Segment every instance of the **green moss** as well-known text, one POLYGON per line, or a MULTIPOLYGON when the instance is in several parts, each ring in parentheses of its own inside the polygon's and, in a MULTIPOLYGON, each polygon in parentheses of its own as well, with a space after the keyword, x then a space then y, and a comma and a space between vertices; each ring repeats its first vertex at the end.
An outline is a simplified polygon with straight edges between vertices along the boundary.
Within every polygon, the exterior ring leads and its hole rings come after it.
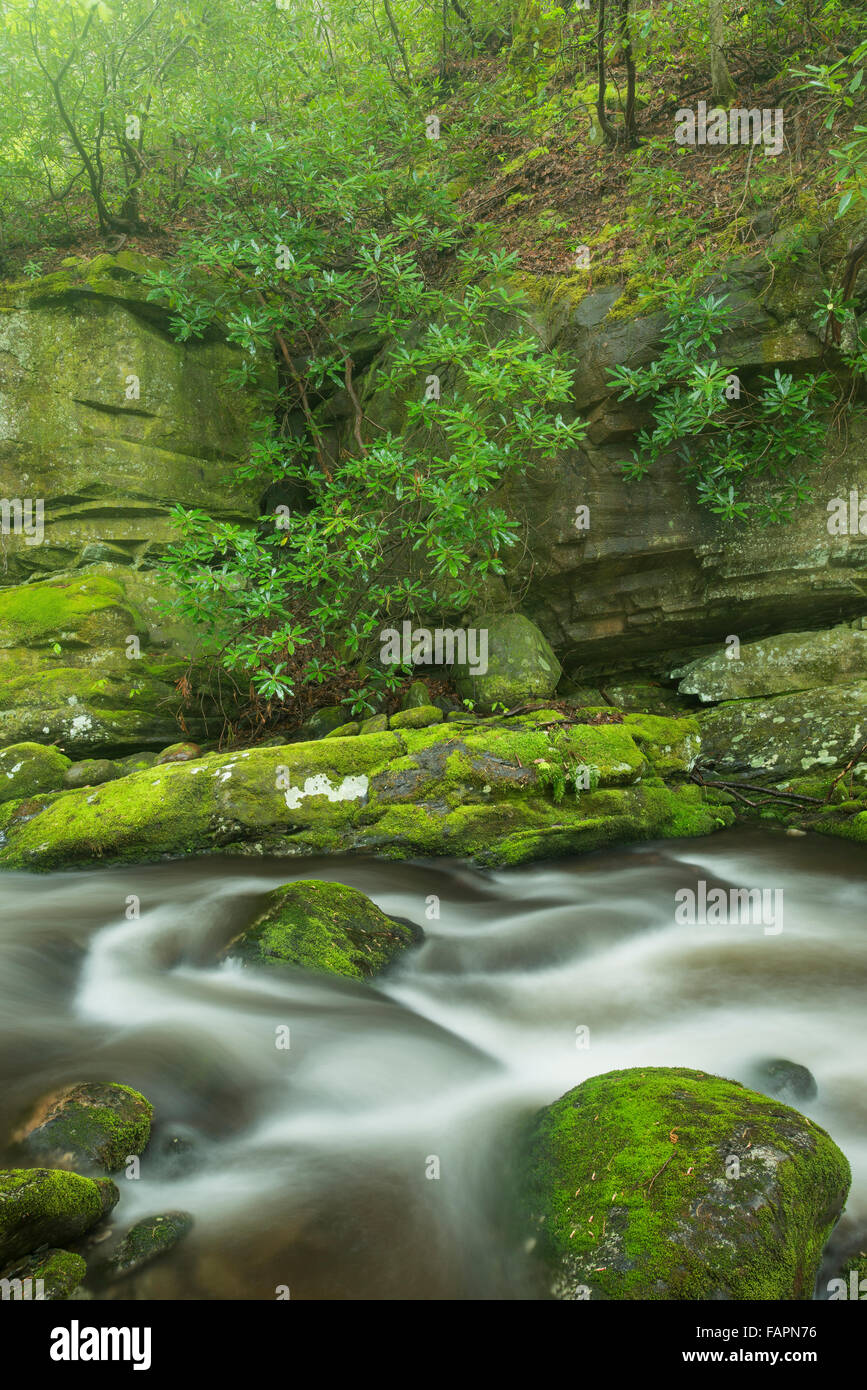
POLYGON ((55 748, 31 742, 24 742, 8 746, 0 752, 0 802, 25 799, 38 792, 55 790, 63 785, 64 776, 72 761, 55 748))
POLYGON ((788 1107, 727 1080, 683 1068, 634 1068, 591 1078, 540 1113, 531 1127, 524 1173, 525 1195, 559 1297, 578 1298, 582 1286, 601 1299, 810 1299, 823 1246, 843 1206, 851 1177, 847 1161, 826 1132, 788 1107))
POLYGON ((24 1255, 45 1243, 60 1244, 77 1238, 98 1222, 118 1201, 119 1193, 114 1183, 107 1179, 96 1180, 71 1172, 41 1168, 7 1170, 0 1172, 0 1265, 24 1255))
POLYGON ((194 1223, 191 1215, 183 1211, 170 1211, 141 1219, 127 1232, 116 1251, 109 1256, 105 1266, 115 1278, 135 1271, 171 1249, 190 1232, 194 1223))
POLYGON ((114 1172, 123 1167, 129 1156, 142 1154, 148 1142, 153 1112, 151 1105, 143 1096, 128 1086, 112 1083, 87 1082, 66 1089, 42 1102, 21 1133, 20 1142, 27 1154, 33 1158, 114 1172))
POLYGON ((443 721, 443 711, 431 705, 413 707, 399 711, 392 715, 389 724, 392 729, 419 729, 438 724, 443 721))
POLYGON ((32 1280, 33 1284, 30 1289, 31 1298, 41 1297, 45 1301, 65 1300, 82 1281, 87 1271, 86 1261, 79 1255, 65 1250, 54 1249, 32 1256, 2 1272, 6 1280, 32 1280))
POLYGON ((314 880, 286 885, 268 895, 267 905, 254 922, 229 944, 223 955, 248 966, 293 966, 362 980, 384 968, 394 956, 414 941, 412 929, 389 918, 359 890, 337 883, 314 880))

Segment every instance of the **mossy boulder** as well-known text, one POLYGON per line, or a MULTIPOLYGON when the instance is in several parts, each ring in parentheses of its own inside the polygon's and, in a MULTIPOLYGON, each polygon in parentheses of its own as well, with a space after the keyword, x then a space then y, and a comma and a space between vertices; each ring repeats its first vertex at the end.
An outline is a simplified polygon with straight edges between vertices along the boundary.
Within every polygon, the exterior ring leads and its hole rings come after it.
POLYGON ((389 719, 387 715, 383 713, 378 713, 366 719, 361 722, 358 731, 361 736, 366 736, 385 732, 389 726, 389 719))
POLYGON ((538 715, 427 727, 206 755, 195 762, 157 766, 101 786, 8 803, 0 812, 0 866, 43 869, 99 861, 105 863, 214 852, 304 855, 356 851, 403 857, 415 855, 469 857, 486 864, 514 863, 652 838, 705 834, 733 822, 733 813, 718 794, 685 780, 699 746, 697 721, 629 714, 619 723, 570 724, 556 711, 541 710, 538 715))
MULTIPOLYGON (((770 698, 727 702, 699 713, 702 742, 702 757, 708 767, 722 772, 782 778, 847 765, 867 739, 867 679, 786 694, 770 698)), ((867 777, 867 768, 862 763, 856 770, 856 777, 867 777)))
POLYGON ((402 709, 390 717, 389 726, 394 729, 419 729, 427 727, 443 722, 443 711, 432 705, 423 705, 402 709))
POLYGON ((58 1169, 30 1168, 0 1171, 0 1266, 34 1251, 44 1244, 59 1245, 75 1240, 96 1225, 119 1201, 119 1192, 114 1182, 107 1178, 96 1179, 58 1169))
POLYGON ((15 1134, 14 1139, 24 1153, 36 1161, 67 1167, 96 1169, 113 1173, 123 1167, 129 1156, 142 1154, 148 1142, 153 1112, 152 1106, 143 1096, 128 1086, 112 1083, 85 1082, 65 1088, 42 1099, 15 1134))
POLYGON ((680 678, 678 693, 698 696, 704 702, 760 697, 824 687, 867 677, 867 631, 840 626, 832 629, 816 632, 787 633, 741 646, 738 659, 728 658, 725 648, 671 673, 680 678))
POLYGON ((427 684, 421 680, 413 680, 401 701, 401 709, 410 709, 430 706, 432 703, 430 694, 427 684))
POLYGON ((98 785, 114 780, 123 775, 123 769, 114 761, 107 759, 86 759, 71 764, 66 770, 64 777, 64 785, 71 788, 98 785))
POLYGON ((361 979, 374 975, 421 935, 420 931, 387 916, 362 892, 340 883, 312 880, 286 885, 271 893, 257 919, 225 948, 224 958, 241 962, 242 966, 294 966, 361 979))
POLYGON ((487 670, 477 675, 469 665, 456 664, 454 668, 455 683, 461 696, 472 700, 478 709, 490 712, 496 703, 510 709, 530 700, 543 699, 553 695, 562 673, 562 668, 550 644, 536 625, 520 614, 478 617, 472 625, 477 631, 487 631, 487 670))
POLYGON ((344 724, 324 735, 324 739, 346 738, 359 736, 361 730, 361 726, 358 721, 350 721, 344 724))
POLYGON ((64 775, 71 765, 71 760, 55 748, 31 742, 10 745, 0 751, 0 803, 11 800, 27 798, 39 792, 58 790, 64 785, 64 775))
POLYGON ((730 1081, 691 1069, 646 1067, 615 1071, 589 1079, 540 1112, 530 1126, 524 1159, 523 1194, 554 1297, 563 1300, 811 1300, 822 1250, 844 1206, 851 1178, 848 1161, 823 1129, 790 1107, 730 1081))
POLYGON ((27 1298, 48 1301, 67 1300, 83 1279, 87 1271, 86 1261, 79 1254, 59 1249, 49 1250, 32 1255, 2 1271, 0 1277, 10 1283, 12 1298, 27 1298))
POLYGON ((346 711, 343 706, 335 705, 321 707, 311 713, 299 730, 298 741, 303 741, 321 739, 346 723, 346 711))

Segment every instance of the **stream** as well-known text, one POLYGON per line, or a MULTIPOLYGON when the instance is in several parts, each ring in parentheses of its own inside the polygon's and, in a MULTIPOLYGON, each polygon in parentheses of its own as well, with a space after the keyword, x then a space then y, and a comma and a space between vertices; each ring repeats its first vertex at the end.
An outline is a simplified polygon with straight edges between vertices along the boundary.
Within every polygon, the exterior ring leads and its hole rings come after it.
POLYGON ((545 1285, 516 1215, 511 1178, 516 1135, 523 1119, 590 1075, 634 1065, 695 1067, 748 1083, 757 1060, 779 1056, 809 1067, 818 1084, 818 1098, 797 1106, 829 1131, 853 1165, 853 1188, 835 1242, 867 1229, 867 1058, 864 995, 867 978, 867 902, 863 847, 816 836, 801 838, 739 828, 705 839, 663 842, 499 871, 485 871, 449 860, 403 863, 378 860, 207 858, 42 875, 0 874, 0 1141, 37 1097, 66 1083, 96 1079, 129 1083, 153 1102, 156 1124, 137 1180, 115 1175, 122 1193, 113 1224, 175 1208, 193 1213, 195 1228, 174 1250, 101 1295, 137 1299, 273 1300, 281 1289, 293 1299, 518 1299, 546 1297, 545 1285), (371 985, 288 970, 257 972, 215 962, 222 946, 249 921, 262 895, 282 882, 306 878, 336 879, 361 889, 386 911, 422 925, 427 940, 371 985), (677 925, 674 893, 697 883, 781 890, 785 926, 773 935, 758 925, 677 925))

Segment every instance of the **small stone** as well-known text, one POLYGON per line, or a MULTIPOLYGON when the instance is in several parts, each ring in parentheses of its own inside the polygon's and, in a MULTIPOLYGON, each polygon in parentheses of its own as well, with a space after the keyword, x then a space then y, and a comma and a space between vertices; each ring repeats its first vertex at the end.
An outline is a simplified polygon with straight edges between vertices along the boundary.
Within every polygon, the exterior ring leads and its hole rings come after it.
POLYGON ((192 1215, 184 1211, 171 1211, 144 1218, 131 1227, 115 1250, 107 1254, 96 1266, 97 1273, 103 1276, 121 1277, 134 1272, 171 1249, 188 1234, 194 1225, 192 1215))
POLYGON ((162 751, 154 760, 154 765, 163 765, 168 763, 185 762, 202 757, 202 749, 195 743, 188 742, 186 743, 178 743, 171 745, 162 751))
POLYGON ((432 702, 429 690, 425 682, 421 680, 414 680, 401 701, 401 710, 430 706, 432 702))
POLYGON ((786 835, 793 837, 802 837, 807 835, 806 831, 800 828, 794 827, 788 827, 786 831, 786 835))
POLYGON ((113 761, 106 759, 88 759, 73 763, 68 767, 64 775, 64 786, 72 788, 98 785, 114 780, 123 775, 122 769, 113 761))

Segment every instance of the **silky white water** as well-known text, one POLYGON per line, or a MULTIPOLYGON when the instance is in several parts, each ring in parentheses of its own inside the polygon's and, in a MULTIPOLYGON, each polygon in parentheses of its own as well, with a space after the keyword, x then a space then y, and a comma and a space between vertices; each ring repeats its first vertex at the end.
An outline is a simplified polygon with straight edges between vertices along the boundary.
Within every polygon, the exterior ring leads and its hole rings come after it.
POLYGON ((811 1069, 819 1095, 797 1106, 829 1131, 853 1165, 853 1194, 834 1240, 846 1244, 867 1229, 867 1058, 864 991, 867 969, 867 898, 861 848, 844 842, 738 830, 701 840, 679 841, 490 873, 446 861, 406 864, 367 860, 203 859, 75 873, 0 876, 0 1144, 32 1101, 60 1084, 87 1079, 125 1082, 147 1095, 157 1119, 138 1179, 116 1175, 122 1198, 111 1219, 121 1229, 139 1216, 180 1208, 193 1213, 196 1228, 177 1249, 124 1281, 116 1296, 146 1298, 272 1299, 288 1288, 292 1298, 512 1298, 545 1296, 515 1205, 510 1166, 523 1119, 589 1075, 634 1065, 693 1067, 746 1082, 761 1058, 782 1057, 811 1069), (351 883, 386 910, 423 926, 427 940, 374 984, 279 969, 263 972, 215 964, 220 948, 253 916, 261 895, 283 881, 317 877, 351 883), (759 924, 677 925, 674 894, 701 881, 782 892, 783 930, 768 935, 759 924))

